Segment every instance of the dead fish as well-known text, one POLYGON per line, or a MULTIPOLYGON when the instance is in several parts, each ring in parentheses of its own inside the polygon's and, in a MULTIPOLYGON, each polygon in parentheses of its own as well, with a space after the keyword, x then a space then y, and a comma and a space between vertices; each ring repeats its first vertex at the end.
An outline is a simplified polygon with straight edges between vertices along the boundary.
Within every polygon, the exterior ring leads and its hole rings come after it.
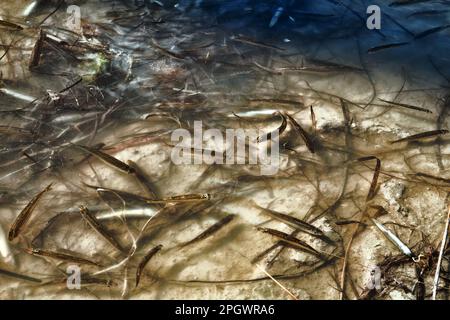
POLYGON ((20 213, 15 220, 11 227, 9 231, 8 237, 9 241, 14 240, 20 233, 24 227, 27 222, 30 218, 33 211, 41 197, 47 192, 51 190, 52 182, 42 191, 35 196, 33 198, 20 213))
POLYGON ((382 50, 399 47, 402 46, 409 44, 409 42, 401 42, 399 43, 392 43, 378 46, 374 47, 371 48, 366 51, 369 53, 374 53, 382 50))
POLYGON ((411 258, 414 258, 415 256, 409 248, 393 233, 389 230, 383 225, 377 221, 375 219, 371 218, 372 221, 377 228, 382 232, 384 236, 396 246, 402 253, 411 258))
POLYGON ((414 36, 415 39, 420 39, 430 35, 434 33, 436 33, 444 30, 450 28, 450 25, 443 25, 445 26, 441 26, 429 29, 422 32, 414 36))
POLYGON ((258 230, 264 233, 267 233, 279 239, 293 247, 316 256, 322 259, 323 259, 323 254, 322 254, 312 247, 303 241, 296 238, 288 234, 274 229, 266 228, 259 227, 258 230))
POLYGON ((256 207, 263 211, 264 213, 277 220, 281 221, 294 228, 315 237, 323 240, 328 243, 333 244, 334 242, 329 238, 318 228, 308 223, 294 217, 265 208, 256 205, 256 207))
POLYGON ((427 109, 411 105, 407 104, 400 103, 391 101, 384 100, 384 99, 379 98, 377 99, 383 102, 388 103, 393 105, 402 107, 415 110, 420 111, 427 113, 431 113, 433 112, 427 109))
POLYGON ((82 264, 86 264, 96 266, 100 266, 99 264, 90 260, 80 257, 73 255, 53 251, 45 250, 37 248, 26 248, 25 251, 30 254, 32 255, 53 258, 59 260, 77 263, 82 264))
POLYGON ((216 232, 231 222, 236 216, 237 215, 231 214, 225 217, 213 225, 197 236, 193 239, 183 244, 183 247, 202 240, 211 236, 216 232))
POLYGON ((80 149, 93 155, 97 158, 102 161, 106 164, 114 168, 118 169, 118 170, 127 174, 131 174, 135 172, 133 168, 121 161, 101 151, 85 146, 79 145, 75 145, 74 143, 74 146, 78 147, 80 149))
POLYGON ((305 143, 308 149, 311 153, 315 153, 314 146, 312 140, 309 135, 300 125, 293 117, 286 113, 284 113, 284 114, 294 128, 301 137, 305 143))
POLYGON ((1 275, 17 279, 22 280, 38 283, 39 283, 43 282, 39 279, 35 278, 25 275, 14 272, 0 268, 0 277, 1 275))
POLYGON ((129 208, 122 210, 123 209, 111 211, 111 210, 100 211, 95 213, 95 218, 100 221, 120 218, 131 219, 148 219, 156 216, 161 209, 154 206, 146 206, 148 207, 134 208, 129 208))
POLYGON ((287 126, 287 120, 285 116, 282 113, 278 112, 282 119, 282 122, 278 128, 273 131, 266 134, 257 138, 257 141, 258 143, 263 142, 269 140, 271 140, 273 135, 276 134, 279 136, 284 132, 287 126))
POLYGON ((433 137, 439 135, 443 135, 449 133, 449 131, 444 129, 442 130, 437 130, 429 131, 417 134, 412 135, 398 140, 392 141, 389 143, 393 144, 401 142, 408 142, 422 139, 427 138, 433 137))
POLYGON ((136 272, 136 282, 135 287, 137 288, 140 281, 141 276, 142 272, 146 266, 147 264, 155 254, 161 250, 163 246, 161 244, 153 248, 144 256, 139 264, 137 269, 136 272))
POLYGON ((87 207, 81 206, 80 207, 80 213, 85 220, 87 221, 89 225, 115 248, 121 252, 124 252, 124 250, 120 244, 111 236, 97 220, 90 212, 87 207))

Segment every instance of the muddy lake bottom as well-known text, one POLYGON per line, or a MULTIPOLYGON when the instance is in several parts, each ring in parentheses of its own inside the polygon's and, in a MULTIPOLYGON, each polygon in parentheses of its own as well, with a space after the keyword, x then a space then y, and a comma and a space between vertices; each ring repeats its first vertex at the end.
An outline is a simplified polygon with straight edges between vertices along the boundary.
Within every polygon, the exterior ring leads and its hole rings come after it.
POLYGON ((448 242, 448 193, 450 188, 449 91, 449 5, 445 2, 397 4, 373 0, 381 9, 381 30, 371 30, 366 27, 367 7, 349 1, 316 3, 287 1, 146 1, 4 1, 0 11, 0 299, 379 299, 383 300, 448 299, 450 272, 448 242), (277 163, 269 173, 263 163, 250 161, 251 148, 267 150, 277 163), (180 133, 193 138, 182 149, 183 163, 178 163, 180 133), (243 139, 228 139, 226 132, 242 133, 243 139))

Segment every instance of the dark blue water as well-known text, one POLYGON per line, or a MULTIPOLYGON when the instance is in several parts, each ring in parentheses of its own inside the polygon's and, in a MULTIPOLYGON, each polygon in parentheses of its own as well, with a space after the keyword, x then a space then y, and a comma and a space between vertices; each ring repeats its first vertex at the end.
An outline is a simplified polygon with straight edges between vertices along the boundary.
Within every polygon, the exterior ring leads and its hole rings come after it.
POLYGON ((360 66, 363 59, 368 68, 395 70, 405 69, 411 72, 427 72, 436 73, 434 81, 445 84, 450 76, 449 66, 450 62, 446 54, 450 48, 450 29, 446 28, 450 23, 450 1, 411 1, 405 3, 381 0, 372 1, 324 0, 320 1, 290 0, 256 1, 248 0, 212 1, 184 0, 180 1, 146 1, 147 6, 152 10, 162 6, 167 9, 172 9, 182 15, 201 20, 207 25, 216 25, 235 34, 243 34, 259 41, 269 42, 311 57, 322 57, 325 51, 333 51, 327 54, 326 60, 360 66), (381 16, 381 29, 369 30, 367 26, 368 13, 367 8, 371 5, 379 5, 381 16), (404 45, 378 50, 369 55, 369 49, 401 42, 404 45))

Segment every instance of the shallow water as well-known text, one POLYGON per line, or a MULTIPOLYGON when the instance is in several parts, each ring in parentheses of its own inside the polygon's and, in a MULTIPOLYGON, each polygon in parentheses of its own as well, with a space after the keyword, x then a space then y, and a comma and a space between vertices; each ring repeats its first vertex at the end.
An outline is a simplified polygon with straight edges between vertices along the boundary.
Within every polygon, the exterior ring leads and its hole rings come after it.
MULTIPOLYGON (((448 169, 450 159, 447 135, 393 144, 389 142, 427 131, 448 129, 449 28, 424 34, 426 30, 449 24, 448 1, 436 1, 391 7, 388 2, 323 1, 320 5, 306 1, 228 1, 226 5, 218 1, 166 1, 143 4, 117 1, 71 1, 81 9, 82 34, 73 30, 64 4, 55 11, 58 1, 37 5, 26 18, 22 12, 32 1, 2 1, 0 19, 22 26, 22 31, 0 26, 1 51, 0 122, 2 139, 0 160, 0 268, 38 279, 40 283, 0 274, 0 297, 7 298, 256 299, 290 299, 284 288, 300 299, 354 299, 366 296, 379 299, 401 299, 430 298, 439 247, 447 215, 448 169), (280 111, 291 115, 310 137, 314 153, 290 121, 280 137, 280 167, 275 175, 262 176, 260 165, 218 164, 175 165, 171 156, 173 148, 172 132, 182 127, 192 133, 195 121, 202 121, 204 129, 259 129, 269 133, 281 125, 280 111), (322 258, 291 248, 277 248, 255 264, 254 258, 277 242, 277 238, 259 230, 259 226, 291 234, 296 229, 265 214, 261 208, 268 208, 312 224, 332 240, 332 244, 302 231, 295 236, 322 254, 322 258), (196 193, 211 193, 211 200, 184 203, 148 204, 134 196, 151 197, 134 175, 124 174, 74 145, 93 146, 123 161, 133 160, 145 174, 157 198, 196 193), (81 266, 81 290, 70 290, 66 285, 67 267, 75 263, 32 255, 23 250, 30 247, 69 253, 96 261, 100 266, 81 266), (26 204, 52 181, 54 187, 43 196, 18 238, 11 242, 7 240, 9 228, 26 204), (121 253, 90 227, 79 214, 79 205, 87 206, 127 252, 121 253), (420 259, 408 258, 374 226, 371 217, 384 224, 420 259), (205 240, 182 246, 230 213, 236 218, 205 240), (382 15, 380 31, 366 28, 367 5, 379 4, 382 15), (147 252, 161 243, 163 247, 144 268, 139 287, 135 288, 136 269, 147 252), (384 280, 377 292, 368 289, 372 271, 378 266, 384 280), (46 35, 37 64, 29 67, 40 30, 46 35), (377 156, 382 167, 372 191, 376 160, 357 161, 366 156, 377 156), (394 43, 406 44, 378 50, 372 48, 394 43), (86 185, 99 186, 117 191, 94 190, 86 185), (425 295, 417 291, 424 282, 425 295), (278 284, 267 275, 281 280, 278 284)), ((448 288, 443 277, 439 283, 438 299, 447 299, 448 288)), ((214 140, 206 139, 202 148, 215 149, 214 140)), ((444 259, 442 276, 448 266, 444 259)))

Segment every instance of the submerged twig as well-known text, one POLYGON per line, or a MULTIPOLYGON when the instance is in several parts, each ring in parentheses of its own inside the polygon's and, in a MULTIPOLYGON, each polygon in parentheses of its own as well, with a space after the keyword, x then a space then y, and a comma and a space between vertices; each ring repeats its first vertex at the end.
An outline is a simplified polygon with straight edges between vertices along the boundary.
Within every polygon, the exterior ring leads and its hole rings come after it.
POLYGON ((444 226, 443 236, 441 242, 441 246, 440 248, 438 261, 436 266, 436 270, 433 283, 432 298, 432 300, 436 300, 436 298, 439 282, 441 266, 444 253, 447 242, 448 234, 450 219, 450 208, 449 206, 448 211, 446 218, 446 222, 444 226))

